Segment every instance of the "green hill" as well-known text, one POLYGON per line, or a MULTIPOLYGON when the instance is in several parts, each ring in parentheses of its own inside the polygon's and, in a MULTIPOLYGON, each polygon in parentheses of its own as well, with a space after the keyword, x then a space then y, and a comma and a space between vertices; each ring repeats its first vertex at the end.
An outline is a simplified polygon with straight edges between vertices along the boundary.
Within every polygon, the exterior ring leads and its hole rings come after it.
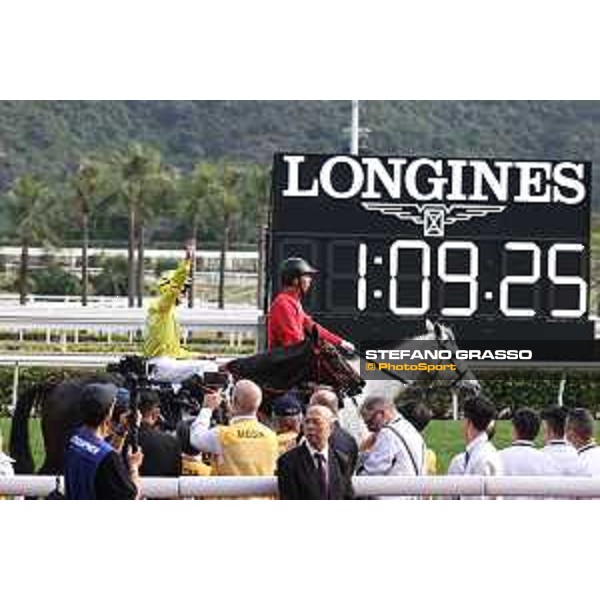
MULTIPOLYGON (((185 170, 200 160, 224 157, 267 163, 276 150, 335 152, 346 149, 350 110, 350 101, 108 101, 96 102, 0 101, 0 192, 24 170, 59 176, 71 167, 82 154, 121 148, 131 141, 147 142, 159 148, 167 161, 185 170)), ((501 156, 521 158, 573 158, 600 161, 600 102, 448 101, 362 101, 361 106, 361 125, 371 130, 366 139, 366 150, 372 153, 384 153, 480 156, 501 156)))

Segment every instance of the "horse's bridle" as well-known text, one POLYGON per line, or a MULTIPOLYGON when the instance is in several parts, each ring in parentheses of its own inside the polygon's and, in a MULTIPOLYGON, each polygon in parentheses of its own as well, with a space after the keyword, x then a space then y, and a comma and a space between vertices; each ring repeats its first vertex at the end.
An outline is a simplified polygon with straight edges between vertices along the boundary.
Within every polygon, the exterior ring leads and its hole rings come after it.
MULTIPOLYGON (((470 369, 460 370, 458 365, 455 361, 453 364, 457 367, 458 376, 448 385, 440 386, 441 389, 450 390, 459 384, 465 377, 470 369)), ((414 380, 408 381, 400 375, 394 372, 388 370, 384 370, 385 375, 402 383, 408 386, 412 386, 417 382, 414 380)), ((439 349, 453 352, 452 349, 448 347, 449 338, 445 339, 441 338, 436 331, 435 340, 439 349)), ((429 383, 428 389, 433 388, 441 374, 436 370, 435 375, 429 383)), ((358 356, 364 360, 368 360, 365 356, 357 351, 358 356)))
MULTIPOLYGON (((441 387, 444 389, 451 389, 462 381, 468 373, 469 369, 464 369, 461 371, 457 363, 453 361, 452 365, 453 364, 457 367, 458 375, 449 385, 441 387)), ((438 348, 442 350, 451 351, 452 353, 452 349, 448 347, 447 342, 449 342, 449 339, 442 339, 436 335, 436 341, 438 344, 438 348)), ((436 377, 434 378, 432 383, 435 383, 439 375, 438 371, 436 371, 436 377)))
POLYGON ((364 379, 351 367, 347 364, 334 346, 326 342, 321 342, 313 345, 313 355, 316 379, 320 382, 323 367, 331 373, 332 369, 336 374, 336 383, 334 386, 339 392, 352 394, 351 390, 356 385, 364 386, 364 379), (330 364, 332 360, 336 361, 336 365, 330 364), (328 360, 324 359, 329 356, 328 360))

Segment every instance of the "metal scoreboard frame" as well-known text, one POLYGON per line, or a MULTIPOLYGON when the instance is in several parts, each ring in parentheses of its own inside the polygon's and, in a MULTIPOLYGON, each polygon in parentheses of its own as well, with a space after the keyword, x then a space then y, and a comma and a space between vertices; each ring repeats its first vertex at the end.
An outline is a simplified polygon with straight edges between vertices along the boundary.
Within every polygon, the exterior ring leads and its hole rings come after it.
POLYGON ((268 246, 266 303, 279 290, 279 263, 288 256, 303 256, 320 271, 304 305, 318 322, 356 343, 366 340, 400 340, 422 331, 425 317, 451 324, 459 340, 593 340, 593 324, 589 319, 591 162, 566 160, 528 160, 415 156, 326 155, 283 153, 274 156, 268 246))

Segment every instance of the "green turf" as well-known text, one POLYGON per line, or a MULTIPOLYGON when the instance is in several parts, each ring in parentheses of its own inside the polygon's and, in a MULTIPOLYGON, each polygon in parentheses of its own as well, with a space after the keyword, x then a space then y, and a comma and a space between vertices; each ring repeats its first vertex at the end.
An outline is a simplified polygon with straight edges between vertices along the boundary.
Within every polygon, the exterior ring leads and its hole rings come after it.
MULTIPOLYGON (((463 434, 463 425, 461 421, 432 421, 428 426, 425 431, 424 437, 427 445, 436 452, 438 459, 438 473, 443 474, 446 472, 449 462, 454 455, 464 451, 465 445, 463 434)), ((496 447, 500 449, 508 446, 511 442, 511 423, 508 421, 499 421, 496 427, 496 431, 493 442, 496 447)), ((539 446, 542 443, 541 438, 537 440, 539 446)))
MULTIPOLYGON (((42 439, 39 419, 30 419, 29 425, 30 437, 30 443, 36 469, 39 469, 43 461, 44 455, 43 441, 42 439)), ((8 418, 0 417, 0 430, 2 434, 3 442, 2 449, 8 453, 8 447, 10 427, 10 419, 8 418)))
MULTIPOLYGON (((425 440, 428 446, 434 450, 438 457, 438 472, 441 474, 445 473, 452 456, 464 450, 464 444, 462 430, 462 422, 446 421, 432 421, 425 431, 425 440)), ((37 469, 42 464, 44 454, 39 423, 38 419, 30 419, 30 433, 32 442, 34 459, 37 469)), ((509 445, 511 440, 511 424, 507 421, 499 421, 497 427, 494 442, 497 448, 503 448, 509 445)), ((8 438, 11 421, 7 418, 0 418, 0 429, 3 435, 5 452, 8 448, 8 438)), ((538 439, 538 445, 541 445, 541 439, 538 439)))

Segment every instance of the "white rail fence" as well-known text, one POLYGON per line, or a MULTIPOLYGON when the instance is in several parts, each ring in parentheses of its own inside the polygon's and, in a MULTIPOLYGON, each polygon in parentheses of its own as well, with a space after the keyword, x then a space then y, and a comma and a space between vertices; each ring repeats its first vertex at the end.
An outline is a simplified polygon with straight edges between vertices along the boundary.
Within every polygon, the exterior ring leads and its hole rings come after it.
MULTIPOLYGON (((81 332, 93 332, 106 336, 110 343, 113 333, 127 333, 131 343, 135 332, 144 331, 147 315, 146 308, 106 307, 101 306, 83 307, 60 304, 55 306, 41 305, 11 306, 3 307, 0 313, 0 329, 17 333, 22 341, 24 332, 45 331, 47 344, 51 342, 53 333, 59 333, 62 347, 66 347, 67 335, 71 334, 74 343, 78 343, 81 332)), ((246 337, 252 337, 257 341, 263 312, 255 308, 220 309, 211 308, 197 309, 180 308, 178 312, 178 318, 185 339, 191 332, 202 331, 218 332, 228 334, 230 347, 240 347, 246 337)))
MULTIPOLYGON (((82 307, 81 296, 67 295, 54 295, 28 294, 25 306, 36 306, 59 307, 66 304, 72 307, 82 307)), ((113 296, 89 295, 87 299, 87 307, 128 308, 128 296, 113 296)), ((226 286, 247 286, 256 285, 257 274, 240 273, 232 274, 227 273, 226 286)), ((0 298, 0 307, 20 307, 20 295, 15 293, 1 293, 0 298)), ((195 304, 196 309, 217 308, 217 303, 205 299, 206 294, 196 293, 195 304)), ((208 273, 204 279, 197 281, 198 284, 211 285, 218 285, 218 274, 208 273)), ((255 305, 233 302, 230 292, 226 298, 226 306, 233 307, 251 308, 255 305)), ((157 296, 144 296, 142 306, 147 307, 157 296)), ((245 292, 243 288, 239 293, 245 292)))
MULTIPOLYGON (((411 477, 374 476, 352 478, 356 497, 417 496, 448 498, 466 497, 475 498, 518 497, 580 499, 600 498, 600 478, 582 477, 515 477, 443 476, 411 477)), ((146 498, 164 499, 171 498, 237 498, 263 496, 274 496, 278 493, 276 477, 201 477, 155 478, 142 478, 142 495, 146 498)), ((44 497, 57 488, 57 478, 52 476, 29 476, 19 475, 14 477, 0 477, 0 495, 11 496, 44 497)), ((61 489, 64 483, 59 477, 59 485, 61 489)))
MULTIPOLYGON (((60 305, 51 307, 45 306, 28 305, 19 307, 4 307, 0 314, 0 328, 15 330, 42 330, 46 329, 63 330, 130 331, 144 329, 147 313, 144 308, 86 307, 77 307, 60 305)), ((255 332, 262 312, 254 308, 218 309, 191 309, 181 308, 178 312, 178 318, 182 329, 191 331, 202 330, 225 331, 242 331, 255 332)))

